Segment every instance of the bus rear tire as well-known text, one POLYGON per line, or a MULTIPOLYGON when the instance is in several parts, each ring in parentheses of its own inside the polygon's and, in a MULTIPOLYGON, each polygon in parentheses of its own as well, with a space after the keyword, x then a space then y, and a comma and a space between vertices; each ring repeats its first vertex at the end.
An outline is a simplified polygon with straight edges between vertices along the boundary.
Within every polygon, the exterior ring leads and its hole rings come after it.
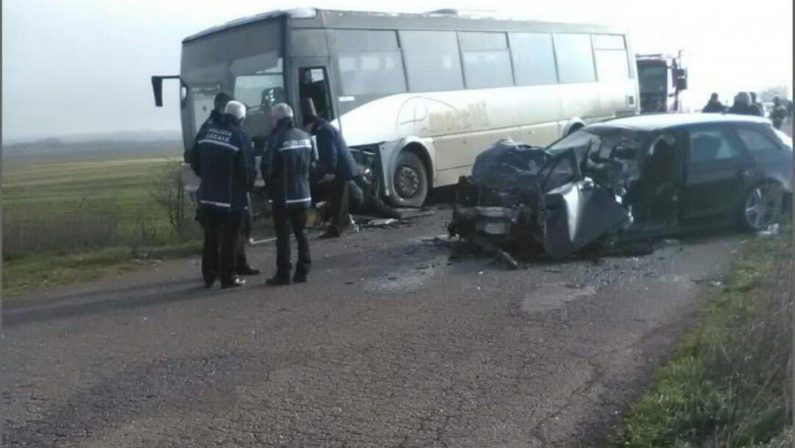
POLYGON ((425 201, 429 190, 428 177, 426 168, 420 157, 409 151, 404 150, 399 154, 395 170, 393 174, 391 202, 396 206, 401 207, 421 207, 425 201))

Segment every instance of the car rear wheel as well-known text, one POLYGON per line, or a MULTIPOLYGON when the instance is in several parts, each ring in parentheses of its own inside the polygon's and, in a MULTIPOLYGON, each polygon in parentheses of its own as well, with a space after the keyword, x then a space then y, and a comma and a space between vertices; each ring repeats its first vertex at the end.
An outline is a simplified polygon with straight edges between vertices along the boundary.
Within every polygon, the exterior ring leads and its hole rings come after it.
POLYGON ((740 223, 743 229, 754 232, 761 231, 778 222, 781 213, 783 193, 780 185, 773 183, 765 183, 756 185, 748 190, 743 201, 740 216, 740 223))
POLYGON ((409 151, 402 151, 399 155, 393 177, 392 187, 393 193, 392 198, 395 205, 402 207, 422 207, 428 193, 428 178, 425 166, 420 158, 415 154, 409 151))

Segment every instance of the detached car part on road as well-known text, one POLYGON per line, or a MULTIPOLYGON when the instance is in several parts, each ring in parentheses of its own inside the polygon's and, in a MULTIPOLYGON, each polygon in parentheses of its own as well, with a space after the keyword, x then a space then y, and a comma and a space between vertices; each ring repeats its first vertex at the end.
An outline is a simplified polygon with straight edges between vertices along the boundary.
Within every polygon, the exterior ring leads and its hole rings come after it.
POLYGON ((763 230, 779 220, 783 203, 791 203, 792 142, 786 135, 773 129, 769 121, 753 117, 705 114, 672 114, 622 118, 588 126, 565 137, 545 149, 528 147, 505 139, 479 155, 473 166, 472 176, 459 179, 449 232, 499 254, 503 250, 524 255, 543 253, 553 259, 561 259, 588 248, 600 250, 622 241, 653 238, 719 223, 735 222, 749 231, 763 230))

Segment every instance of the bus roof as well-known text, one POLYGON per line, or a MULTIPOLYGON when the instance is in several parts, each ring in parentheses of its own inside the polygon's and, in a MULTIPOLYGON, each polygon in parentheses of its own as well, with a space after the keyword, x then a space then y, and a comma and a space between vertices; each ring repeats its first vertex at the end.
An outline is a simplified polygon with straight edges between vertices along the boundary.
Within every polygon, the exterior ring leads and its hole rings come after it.
POLYGON ((475 31, 517 32, 526 31, 531 27, 534 31, 545 32, 599 33, 626 34, 623 30, 603 25, 551 22, 510 18, 502 18, 496 15, 470 14, 459 14, 452 10, 445 10, 426 13, 401 13, 329 10, 310 8, 278 10, 238 19, 199 32, 184 39, 183 43, 189 42, 216 33, 272 19, 287 17, 302 20, 293 22, 293 27, 308 28, 355 28, 380 29, 448 30, 475 31))

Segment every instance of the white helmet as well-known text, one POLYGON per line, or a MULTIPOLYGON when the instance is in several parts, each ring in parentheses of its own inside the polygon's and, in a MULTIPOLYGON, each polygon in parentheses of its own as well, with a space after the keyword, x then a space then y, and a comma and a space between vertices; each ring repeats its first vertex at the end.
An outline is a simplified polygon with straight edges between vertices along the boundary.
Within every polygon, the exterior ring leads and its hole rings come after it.
POLYGON ((292 108, 288 104, 284 103, 278 103, 271 108, 271 112, 274 119, 278 121, 285 118, 293 118, 294 114, 292 108))
POLYGON ((241 102, 233 100, 234 101, 229 101, 225 107, 224 113, 229 114, 241 122, 246 116, 246 106, 241 102))

